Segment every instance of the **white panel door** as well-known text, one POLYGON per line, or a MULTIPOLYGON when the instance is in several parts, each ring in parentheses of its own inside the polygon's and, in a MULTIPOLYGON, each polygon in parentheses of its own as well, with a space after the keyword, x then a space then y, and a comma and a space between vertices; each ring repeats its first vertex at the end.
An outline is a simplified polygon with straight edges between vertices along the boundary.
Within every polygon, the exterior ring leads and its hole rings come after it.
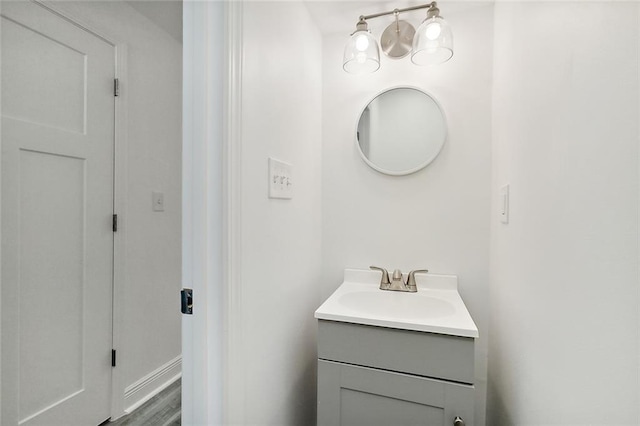
POLYGON ((113 84, 115 72, 115 55, 113 46, 36 3, 3 1, 1 13, 2 117, 2 378, 2 425, 78 425, 89 426, 99 424, 110 417, 111 368, 113 236, 111 224, 113 208, 114 108, 113 84))

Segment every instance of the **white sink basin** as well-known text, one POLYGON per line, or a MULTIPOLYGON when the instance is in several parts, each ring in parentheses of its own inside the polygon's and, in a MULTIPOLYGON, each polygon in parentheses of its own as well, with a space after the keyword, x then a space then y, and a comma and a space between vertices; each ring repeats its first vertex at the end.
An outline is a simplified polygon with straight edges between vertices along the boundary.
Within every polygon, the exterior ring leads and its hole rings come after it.
POLYGON ((428 295, 423 292, 415 293, 394 292, 382 291, 375 292, 369 291, 358 291, 344 294, 339 299, 339 303, 355 311, 361 312, 364 314, 379 314, 390 315, 396 313, 398 317, 409 319, 425 319, 445 317, 454 315, 456 311, 454 306, 448 301, 428 295))
POLYGON ((380 273, 375 271, 346 269, 344 283, 315 311, 315 317, 319 319, 410 330, 430 332, 468 337, 478 337, 478 331, 457 290, 457 277, 452 275, 416 274, 418 293, 379 290, 380 273))

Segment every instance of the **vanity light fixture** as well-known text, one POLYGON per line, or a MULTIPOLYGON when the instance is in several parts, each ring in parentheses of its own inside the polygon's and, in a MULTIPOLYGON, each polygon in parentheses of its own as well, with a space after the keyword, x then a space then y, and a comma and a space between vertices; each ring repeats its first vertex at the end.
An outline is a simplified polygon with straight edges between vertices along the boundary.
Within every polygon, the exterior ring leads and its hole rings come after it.
POLYGON ((406 56, 411 52, 411 60, 414 64, 423 66, 434 65, 448 61, 453 56, 453 38, 450 25, 440 15, 440 11, 435 1, 427 4, 409 7, 386 12, 360 16, 354 32, 345 47, 343 59, 343 67, 346 72, 357 74, 376 72, 380 66, 380 57, 378 43, 368 29, 367 20, 383 16, 394 15, 395 21, 384 30, 380 40, 380 45, 384 53, 391 58, 398 59, 406 56), (409 23, 399 19, 399 13, 427 8, 427 16, 417 30, 409 23))
POLYGON ((356 26, 356 30, 351 36, 345 48, 343 60, 343 66, 344 70, 350 73, 357 74, 369 73, 377 71, 380 66, 380 57, 378 44, 368 29, 368 24, 362 15, 356 26))

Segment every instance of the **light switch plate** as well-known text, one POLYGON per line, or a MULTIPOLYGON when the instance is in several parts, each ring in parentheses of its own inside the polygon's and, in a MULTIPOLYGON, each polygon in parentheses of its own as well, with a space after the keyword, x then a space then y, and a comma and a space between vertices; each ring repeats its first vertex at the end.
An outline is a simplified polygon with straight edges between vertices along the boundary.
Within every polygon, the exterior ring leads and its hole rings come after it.
POLYGON ((509 224, 509 186, 508 184, 501 187, 500 192, 500 208, 499 213, 501 222, 505 224, 509 224))
POLYGON ((164 210, 164 194, 161 192, 152 192, 152 208, 154 212, 163 212, 164 210))
POLYGON ((293 186, 292 169, 292 165, 269 157, 268 162, 269 173, 268 176, 269 181, 268 184, 268 194, 269 198, 286 199, 291 199, 292 197, 293 186))

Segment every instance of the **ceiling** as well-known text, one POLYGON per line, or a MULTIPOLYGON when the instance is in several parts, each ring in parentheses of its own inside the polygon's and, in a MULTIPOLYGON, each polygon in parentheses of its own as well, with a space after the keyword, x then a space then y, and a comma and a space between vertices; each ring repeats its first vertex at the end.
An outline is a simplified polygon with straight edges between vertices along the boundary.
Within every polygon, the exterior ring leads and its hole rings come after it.
POLYGON ((153 22, 159 27, 164 30, 175 39, 182 43, 182 0, 129 0, 125 2, 131 6, 144 16, 153 22))
MULTIPOLYGON (((321 33, 324 35, 329 34, 340 33, 349 34, 355 31, 355 26, 360 15, 365 15, 406 7, 410 5, 422 4, 423 2, 377 0, 363 1, 322 1, 306 0, 305 2, 312 17, 321 33)), ((384 17, 369 21, 370 29, 374 29, 374 25, 381 21, 387 22, 382 28, 392 21, 393 17, 384 17)))
MULTIPOLYGON (((350 0, 346 1, 326 0, 288 0, 292 1, 303 1, 306 5, 312 18, 323 35, 336 34, 343 34, 348 35, 354 31, 359 16, 428 3, 428 0, 401 0, 397 1, 385 0, 350 0)), ((178 41, 182 43, 182 0, 126 0, 128 4, 168 33, 178 41)), ((438 5, 444 17, 451 12, 457 13, 475 3, 482 3, 488 0, 470 0, 464 1, 452 0, 438 1, 438 5)), ((369 20, 369 27, 372 32, 379 34, 393 21, 393 15, 369 20)), ((426 15, 425 11, 420 10, 401 14, 400 18, 408 21, 417 27, 426 15)))

